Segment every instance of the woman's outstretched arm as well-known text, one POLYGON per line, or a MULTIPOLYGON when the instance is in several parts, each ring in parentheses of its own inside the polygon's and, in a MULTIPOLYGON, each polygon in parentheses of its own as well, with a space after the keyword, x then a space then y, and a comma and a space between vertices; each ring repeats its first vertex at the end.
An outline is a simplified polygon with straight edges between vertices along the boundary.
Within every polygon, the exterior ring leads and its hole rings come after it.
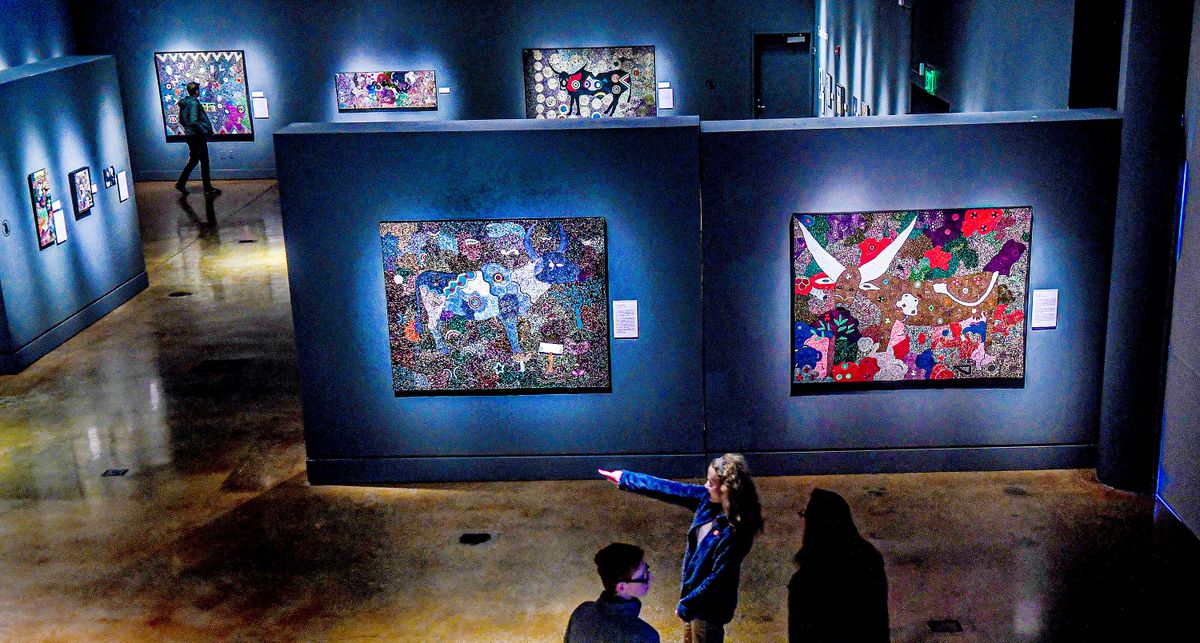
POLYGON ((681 506, 693 511, 703 502, 707 502, 710 496, 705 486, 681 483, 641 473, 619 470, 608 470, 598 469, 599 474, 622 489, 681 506))

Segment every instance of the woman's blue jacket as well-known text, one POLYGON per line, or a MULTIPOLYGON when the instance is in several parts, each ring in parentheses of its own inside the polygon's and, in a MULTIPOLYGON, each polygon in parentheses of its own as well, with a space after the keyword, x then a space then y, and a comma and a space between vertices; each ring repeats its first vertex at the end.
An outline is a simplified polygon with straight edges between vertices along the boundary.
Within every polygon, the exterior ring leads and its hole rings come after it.
POLYGON ((677 612, 686 622, 697 619, 716 624, 725 624, 731 621, 736 607, 741 563, 750 550, 753 540, 753 534, 741 532, 730 523, 720 504, 710 502, 708 490, 703 485, 685 484, 635 472, 623 471, 619 488, 684 507, 695 512, 688 534, 688 546, 683 560, 680 599, 677 612), (715 521, 713 528, 704 540, 697 543, 698 530, 701 526, 715 521))

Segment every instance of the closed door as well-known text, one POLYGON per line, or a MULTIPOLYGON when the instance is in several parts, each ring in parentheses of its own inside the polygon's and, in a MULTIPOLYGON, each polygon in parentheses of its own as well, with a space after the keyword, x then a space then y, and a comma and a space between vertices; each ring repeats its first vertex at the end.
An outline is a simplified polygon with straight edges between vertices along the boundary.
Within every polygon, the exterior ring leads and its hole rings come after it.
POLYGON ((792 33, 788 34, 755 34, 754 39, 754 118, 813 117, 813 60, 810 33, 792 33))

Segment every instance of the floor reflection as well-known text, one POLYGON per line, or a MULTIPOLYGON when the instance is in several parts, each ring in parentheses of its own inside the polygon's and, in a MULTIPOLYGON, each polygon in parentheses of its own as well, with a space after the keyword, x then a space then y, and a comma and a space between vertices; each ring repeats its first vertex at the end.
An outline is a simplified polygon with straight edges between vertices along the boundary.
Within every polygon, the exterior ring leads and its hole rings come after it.
MULTIPOLYGON (((597 592, 592 554, 611 540, 637 543, 655 570, 678 569, 684 524, 673 508, 615 494, 601 481, 418 485, 396 488, 308 487, 303 480, 304 448, 278 191, 272 181, 223 182, 219 198, 180 200, 168 182, 136 185, 151 288, 17 376, 0 376, 0 589, 0 640, 210 640, 215 639, 560 640, 570 609, 597 592), (488 532, 493 540, 477 547, 458 544, 463 532, 488 532), (106 468, 129 468, 126 477, 100 478, 106 468)), ((929 620, 954 618, 963 628, 956 641, 1151 639, 1161 611, 1190 628, 1197 597, 1195 542, 1147 498, 1115 492, 1096 483, 1091 471, 1029 472, 763 478, 759 484, 768 526, 745 565, 738 616, 729 628, 730 640, 779 641, 786 630, 786 586, 804 525, 795 513, 816 485, 846 498, 862 532, 885 556, 893 641, 943 640, 929 632, 929 620)), ((642 616, 670 640, 681 636, 670 572, 647 595, 642 616)))

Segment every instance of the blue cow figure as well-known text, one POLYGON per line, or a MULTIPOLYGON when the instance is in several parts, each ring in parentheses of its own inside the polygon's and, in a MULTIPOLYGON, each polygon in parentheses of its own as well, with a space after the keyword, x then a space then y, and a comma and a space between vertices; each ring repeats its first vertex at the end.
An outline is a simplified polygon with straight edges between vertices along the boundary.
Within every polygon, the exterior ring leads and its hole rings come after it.
POLYGON ((565 284, 572 283, 578 280, 580 275, 580 267, 573 261, 566 256, 568 244, 568 238, 561 221, 557 225, 559 240, 556 250, 538 254, 533 247, 532 242, 533 225, 526 233, 524 239, 525 248, 528 254, 535 262, 534 273, 536 278, 546 283, 553 284, 565 284))
POLYGON ((440 322, 447 314, 478 322, 498 317, 505 329, 512 353, 516 354, 520 352, 517 334, 517 324, 519 317, 528 312, 532 302, 529 295, 521 291, 519 285, 511 281, 511 270, 499 264, 489 263, 482 266, 480 270, 467 273, 454 273, 435 271, 426 271, 416 276, 415 297, 417 309, 416 332, 421 335, 423 311, 422 291, 432 291, 445 297, 445 303, 441 312, 430 321, 430 331, 435 340, 436 347, 443 353, 449 353, 438 327, 440 322))

